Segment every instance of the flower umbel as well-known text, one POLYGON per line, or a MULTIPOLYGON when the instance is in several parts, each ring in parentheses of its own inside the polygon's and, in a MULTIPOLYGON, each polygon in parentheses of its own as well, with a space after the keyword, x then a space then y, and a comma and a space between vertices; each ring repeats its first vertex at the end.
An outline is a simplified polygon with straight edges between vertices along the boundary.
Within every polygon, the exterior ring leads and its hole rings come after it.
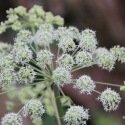
POLYGON ((45 68, 47 64, 48 65, 51 65, 52 63, 53 55, 50 51, 46 50, 42 50, 38 52, 37 55, 37 59, 36 57, 37 63, 41 68, 45 68))
POLYGON ((68 37, 63 37, 65 38, 61 38, 59 42, 58 47, 60 48, 65 52, 66 52, 69 51, 67 52, 73 51, 76 47, 75 43, 72 38, 68 37))
POLYGON ((119 94, 113 90, 109 89, 111 88, 106 88, 108 89, 104 90, 98 98, 98 99, 102 104, 104 108, 105 111, 113 111, 117 109, 121 100, 121 98, 119 94))
POLYGON ((114 67, 116 59, 115 58, 113 54, 105 48, 98 48, 95 52, 94 56, 95 62, 98 66, 109 71, 111 71, 114 67))
POLYGON ((12 45, 10 44, 5 43, 1 42, 0 43, 0 55, 3 54, 8 54, 8 51, 9 53, 12 47, 12 45))
POLYGON ((67 69, 72 69, 72 67, 75 63, 72 56, 68 54, 63 54, 62 56, 58 58, 57 62, 59 65, 60 66, 65 67, 67 69))
POLYGON ((64 117, 64 122, 65 120, 66 125, 87 125, 87 121, 89 118, 88 109, 84 109, 83 107, 79 106, 71 106, 66 113, 64 117))
MULTIPOLYGON (((103 47, 98 48, 98 42, 96 36, 96 32, 92 30, 87 29, 80 31, 75 27, 71 26, 67 27, 63 27, 63 19, 59 16, 55 16, 50 12, 45 12, 41 6, 35 5, 30 9, 28 10, 24 7, 20 6, 13 9, 9 9, 7 12, 7 20, 0 24, 0 34, 4 32, 9 28, 17 32, 16 38, 14 40, 12 45, 4 43, 0 43, 0 89, 2 88, 4 92, 1 92, 0 95, 7 93, 9 98, 12 99, 17 98, 24 104, 29 98, 33 98, 25 104, 17 114, 13 113, 10 113, 4 116, 2 120, 2 125, 22 125, 22 118, 30 115, 33 124, 39 124, 45 111, 43 104, 45 105, 46 109, 47 116, 55 116, 57 120, 57 125, 62 125, 63 110, 68 106, 69 108, 64 117, 64 121, 66 125, 87 125, 87 121, 89 118, 88 109, 85 109, 81 106, 76 106, 72 99, 66 96, 63 91, 65 85, 69 85, 71 82, 71 87, 74 87, 78 89, 80 93, 85 94, 91 94, 95 92, 99 95, 98 99, 102 104, 105 111, 112 111, 116 110, 119 106, 121 99, 120 94, 108 88, 101 93, 95 89, 97 85, 105 85, 117 87, 124 91, 125 85, 119 85, 98 81, 94 81, 90 76, 86 75, 79 75, 83 73, 78 71, 85 68, 84 73, 89 66, 91 70, 96 64, 103 69, 110 71, 113 69, 117 60, 124 64, 125 60, 125 47, 115 46, 109 50, 103 47), (13 92, 17 89, 20 89, 20 91, 13 92), (76 79, 76 78, 78 74, 80 78, 76 79), (11 90, 12 94, 8 94, 11 90)), ((43 125, 45 121, 43 119, 43 125)))
POLYGON ((31 119, 33 120, 33 123, 37 122, 37 121, 45 112, 45 110, 42 104, 39 100, 33 99, 29 101, 28 101, 23 108, 23 114, 25 117, 29 115, 31 115, 31 119))
POLYGON ((32 83, 35 77, 36 73, 33 68, 29 65, 30 66, 22 67, 20 68, 17 74, 18 74, 18 77, 19 83, 24 83, 22 84, 26 83, 24 84, 31 83, 32 83))
POLYGON ((22 116, 17 115, 19 114, 13 113, 9 113, 7 114, 2 118, 1 125, 23 125, 23 121, 21 117, 22 116))
POLYGON ((54 35, 53 37, 54 28, 52 24, 45 23, 47 24, 42 24, 39 29, 36 33, 33 39, 38 46, 43 46, 43 47, 47 46, 48 48, 49 44, 52 44, 53 43, 54 35))
POLYGON ((17 80, 17 76, 15 72, 11 69, 10 68, 6 68, 1 70, 0 81, 0 85, 1 87, 6 89, 7 88, 16 84, 17 80))
POLYGON ((14 45, 12 52, 14 59, 15 62, 19 64, 22 63, 20 64, 24 64, 30 62, 30 61, 32 58, 32 52, 26 43, 22 42, 16 42, 14 45))
POLYGON ((121 61, 121 63, 125 63, 125 47, 115 46, 114 47, 110 49, 111 53, 115 56, 118 61, 121 61))
POLYGON ((22 42, 31 43, 33 38, 32 37, 32 33, 28 30, 21 30, 17 35, 16 39, 14 40, 17 42, 22 42))
POLYGON ((81 93, 84 93, 91 94, 93 90, 94 90, 96 86, 94 82, 89 76, 85 75, 82 76, 78 79, 77 79, 75 84, 74 87, 79 89, 81 93))
POLYGON ((69 71, 62 67, 59 67, 53 71, 53 77, 52 75, 54 83, 58 85, 59 86, 63 86, 65 84, 69 84, 71 81, 71 75, 70 71, 69 71))
POLYGON ((93 61, 92 54, 86 51, 81 51, 77 53, 75 60, 76 60, 76 64, 81 66, 84 67, 88 67, 93 65, 93 61))
POLYGON ((89 29, 84 29, 86 30, 82 31, 79 37, 80 41, 79 46, 80 47, 85 50, 92 52, 94 52, 96 50, 98 42, 97 41, 96 37, 96 33, 93 31, 89 29))

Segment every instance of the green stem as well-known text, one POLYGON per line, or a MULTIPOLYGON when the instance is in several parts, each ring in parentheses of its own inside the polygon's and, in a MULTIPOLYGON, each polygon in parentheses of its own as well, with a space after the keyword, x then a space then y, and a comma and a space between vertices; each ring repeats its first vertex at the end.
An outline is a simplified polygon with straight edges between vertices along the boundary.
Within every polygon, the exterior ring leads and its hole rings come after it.
POLYGON ((51 93, 52 101, 52 103, 54 107, 56 117, 58 125, 62 125, 62 123, 61 119, 63 108, 62 110, 61 104, 58 98, 56 98, 58 91, 58 87, 57 89, 54 85, 53 90, 52 92, 52 89, 50 87, 48 88, 50 93, 51 93))
POLYGON ((72 73, 81 69, 86 68, 82 66, 80 66, 75 68, 71 71, 72 73))
POLYGON ((71 73, 72 71, 72 73, 76 71, 80 70, 84 68, 90 67, 91 66, 95 64, 93 63, 87 66, 80 66, 76 67, 78 66, 74 67, 74 69, 72 69, 71 73))
POLYGON ((94 92, 100 95, 101 93, 99 91, 95 90, 94 91, 94 92))
POLYGON ((78 45, 72 54, 73 58, 77 52, 79 48, 79 47, 78 45))
POLYGON ((121 87, 121 85, 114 84, 110 83, 104 82, 95 81, 96 84, 105 85, 109 86, 107 85, 117 87, 121 87))
POLYGON ((35 49, 31 44, 30 42, 29 45, 29 46, 34 53, 35 54, 36 54, 36 50, 35 49))
POLYGON ((57 59, 60 55, 60 48, 58 46, 57 57, 57 59))
MULTIPOLYGON (((61 93, 64 97, 67 97, 63 91, 62 88, 58 87, 61 93)), ((73 100, 69 97, 72 104, 74 104, 73 100)), ((68 105, 71 106, 71 104, 68 105)))

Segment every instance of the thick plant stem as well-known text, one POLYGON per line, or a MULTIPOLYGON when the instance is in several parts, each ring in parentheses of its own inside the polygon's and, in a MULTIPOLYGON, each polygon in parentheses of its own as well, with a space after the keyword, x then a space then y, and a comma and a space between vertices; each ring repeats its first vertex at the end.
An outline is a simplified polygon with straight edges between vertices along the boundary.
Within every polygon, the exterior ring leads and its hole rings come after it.
POLYGON ((58 125, 62 125, 61 117, 63 114, 63 110, 61 106, 61 104, 59 100, 60 99, 56 99, 56 96, 59 96, 57 94, 58 90, 59 89, 55 88, 55 86, 53 86, 53 90, 50 88, 49 88, 52 95, 52 101, 54 108, 57 121, 58 125))

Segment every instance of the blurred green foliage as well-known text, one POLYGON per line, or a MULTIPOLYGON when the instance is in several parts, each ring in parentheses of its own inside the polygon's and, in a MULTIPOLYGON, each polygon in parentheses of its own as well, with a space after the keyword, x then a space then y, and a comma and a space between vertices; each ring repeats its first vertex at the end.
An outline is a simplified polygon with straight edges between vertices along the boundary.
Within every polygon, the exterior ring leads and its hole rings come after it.
POLYGON ((96 112, 94 116, 93 123, 93 125, 122 125, 119 119, 111 116, 112 115, 108 115, 100 112, 98 113, 96 112))

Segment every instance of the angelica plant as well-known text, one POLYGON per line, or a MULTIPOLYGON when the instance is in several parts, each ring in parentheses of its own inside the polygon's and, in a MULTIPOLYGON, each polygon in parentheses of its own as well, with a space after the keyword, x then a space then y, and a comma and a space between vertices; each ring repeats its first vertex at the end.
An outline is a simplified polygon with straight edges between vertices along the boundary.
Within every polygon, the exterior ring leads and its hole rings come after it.
POLYGON ((102 105, 105 111, 113 111, 117 110, 120 104, 121 100, 120 94, 114 90, 110 88, 106 88, 103 92, 99 92, 95 87, 99 84, 107 86, 112 86, 119 87, 121 91, 125 89, 125 85, 118 85, 110 83, 107 83, 96 81, 89 76, 84 74, 78 78, 74 79, 74 73, 79 71, 81 69, 89 67, 96 65, 105 70, 112 71, 115 67, 116 61, 121 61, 119 62, 124 63, 125 51, 125 47, 115 46, 109 50, 98 46, 98 42, 96 36, 96 32, 90 29, 86 29, 82 31, 80 31, 75 27, 70 26, 65 28, 63 25, 63 19, 59 16, 55 16, 49 12, 45 12, 42 7, 35 5, 28 11, 22 6, 7 11, 7 19, 5 22, 1 22, 0 29, 0 33, 4 32, 9 28, 17 32, 13 45, 1 43, 0 48, 1 63, 0 64, 0 86, 3 91, 0 95, 14 91, 19 90, 16 94, 21 101, 25 105, 16 113, 10 113, 5 115, 1 120, 2 125, 23 125, 23 118, 30 116, 33 124, 37 124, 37 123, 42 117, 46 112, 49 115, 55 116, 58 125, 87 125, 87 121, 89 120, 90 116, 89 110, 81 106, 75 105, 72 100, 63 93, 62 87, 66 85, 71 84, 75 88, 79 90, 79 93, 92 95, 94 92, 98 94, 97 100, 102 103, 102 105), (69 107, 66 112, 63 111, 64 101, 62 101, 62 98, 68 100, 67 106, 69 107), (53 52, 52 45, 56 46, 57 53, 53 52), (27 97, 32 97, 33 99, 26 101, 27 97))

